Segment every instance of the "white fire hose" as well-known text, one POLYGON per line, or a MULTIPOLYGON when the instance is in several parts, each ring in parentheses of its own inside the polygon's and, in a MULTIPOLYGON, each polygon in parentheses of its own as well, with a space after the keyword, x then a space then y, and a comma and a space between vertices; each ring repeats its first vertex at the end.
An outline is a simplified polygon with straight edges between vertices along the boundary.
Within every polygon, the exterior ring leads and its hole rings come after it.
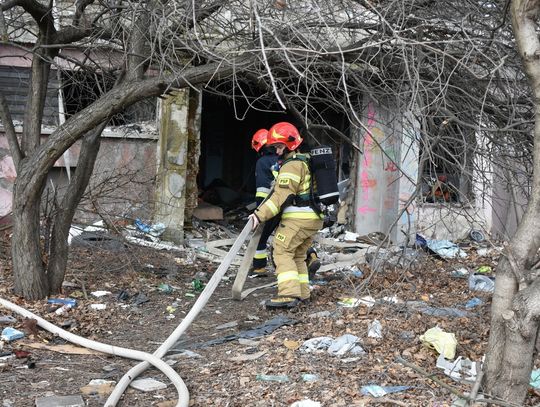
POLYGON ((118 347, 90 340, 71 333, 60 328, 27 310, 0 297, 0 305, 25 317, 35 319, 38 325, 68 341, 87 348, 114 355, 142 361, 127 372, 118 383, 106 402, 105 407, 115 407, 130 382, 152 365, 163 372, 172 382, 178 393, 178 401, 176 407, 189 407, 189 392, 185 384, 176 371, 161 359, 176 342, 198 315, 210 298, 236 255, 252 229, 252 220, 248 220, 235 242, 187 315, 168 338, 152 355, 148 353, 126 348, 118 347))

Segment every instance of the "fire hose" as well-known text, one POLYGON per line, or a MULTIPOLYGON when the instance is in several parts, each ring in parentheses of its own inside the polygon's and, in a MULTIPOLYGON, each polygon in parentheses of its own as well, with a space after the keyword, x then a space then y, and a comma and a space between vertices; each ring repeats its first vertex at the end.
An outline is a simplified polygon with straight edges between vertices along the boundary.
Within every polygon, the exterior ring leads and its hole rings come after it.
POLYGON ((204 307, 227 271, 232 261, 247 238, 252 228, 252 220, 249 220, 244 227, 227 254, 186 316, 171 334, 152 355, 148 353, 126 348, 118 347, 90 340, 71 333, 60 328, 27 310, 0 297, 0 305, 25 317, 35 319, 38 325, 68 341, 87 348, 106 353, 142 361, 142 362, 132 368, 122 377, 105 403, 105 407, 115 407, 124 392, 131 382, 151 365, 162 371, 172 382, 178 393, 178 401, 176 407, 189 407, 189 392, 184 382, 175 370, 162 360, 171 347, 175 344, 195 319, 204 307))

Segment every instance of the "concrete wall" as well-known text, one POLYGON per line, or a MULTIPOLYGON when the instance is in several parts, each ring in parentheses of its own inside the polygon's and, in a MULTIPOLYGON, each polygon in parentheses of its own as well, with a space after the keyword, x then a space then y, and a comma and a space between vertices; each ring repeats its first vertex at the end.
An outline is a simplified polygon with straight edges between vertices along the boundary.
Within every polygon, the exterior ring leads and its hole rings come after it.
MULTIPOLYGON (((129 131, 129 126, 118 129, 109 128, 104 132, 101 147, 96 161, 95 170, 85 197, 81 205, 81 209, 76 215, 75 221, 86 222, 97 220, 96 208, 112 216, 120 216, 150 218, 153 212, 156 165, 156 153, 157 133, 153 126, 145 126, 141 132, 129 131)), ((16 174, 8 148, 6 138, 0 129, 0 218, 11 211, 12 192, 16 174)), ((51 173, 46 187, 49 191, 48 197, 52 197, 54 189, 60 199, 68 180, 63 158, 56 163, 51 173)), ((79 141, 69 151, 71 171, 75 170, 80 150, 79 141)))
POLYGON ((181 243, 184 237, 184 225, 190 222, 194 210, 198 204, 198 194, 197 177, 199 169, 201 114, 201 93, 188 88, 178 91, 164 99, 160 102, 158 115, 160 119, 157 163, 156 203, 153 221, 162 223, 167 227, 163 238, 181 243))
POLYGON ((357 233, 364 234, 375 232, 382 232, 389 235, 393 242, 397 239, 397 229, 395 225, 396 217, 398 212, 399 182, 400 175, 397 163, 401 161, 402 126, 401 119, 396 113, 376 104, 366 98, 366 107, 363 113, 363 122, 367 124, 368 131, 366 131, 357 138, 364 154, 358 156, 355 175, 356 183, 354 206, 355 221, 354 225, 357 233))

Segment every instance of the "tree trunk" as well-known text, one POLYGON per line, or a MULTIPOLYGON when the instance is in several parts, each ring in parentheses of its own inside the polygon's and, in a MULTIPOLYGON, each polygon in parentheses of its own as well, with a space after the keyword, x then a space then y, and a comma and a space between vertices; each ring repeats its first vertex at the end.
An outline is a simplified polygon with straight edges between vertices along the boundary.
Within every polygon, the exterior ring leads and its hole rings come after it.
MULTIPOLYGON (((218 80, 224 75, 230 75, 235 69, 252 59, 246 57, 241 59, 235 66, 216 63, 186 69, 181 77, 157 77, 119 84, 85 109, 74 115, 48 137, 47 141, 36 148, 17 168, 17 178, 14 190, 14 229, 12 241, 13 269, 16 289, 16 293, 28 299, 42 299, 49 294, 48 281, 45 274, 41 257, 39 226, 39 209, 41 197, 49 171, 64 152, 87 133, 115 114, 143 99, 163 94, 169 86, 181 88, 207 81, 211 78, 218 80)), ((56 256, 67 256, 67 246, 61 242, 67 241, 67 232, 65 228, 70 224, 75 208, 66 208, 67 212, 62 215, 64 220, 58 222, 59 228, 55 233, 54 263, 51 269, 51 280, 55 290, 59 289, 65 268, 65 261, 56 256)))
POLYGON ((61 292, 62 284, 64 279, 68 257, 68 236, 72 221, 77 207, 93 173, 94 166, 100 146, 101 134, 107 122, 105 122, 84 138, 82 144, 76 171, 71 181, 53 220, 49 261, 47 269, 47 273, 50 294, 61 292))
POLYGON ((533 154, 534 160, 532 187, 528 207, 519 224, 518 228, 497 268, 497 275, 492 306, 491 328, 485 370, 485 385, 487 394, 513 404, 522 405, 526 399, 530 376, 536 352, 535 345, 538 337, 540 314, 540 280, 535 270, 531 270, 540 245, 540 64, 538 57, 540 45, 536 31, 537 16, 540 9, 540 0, 512 0, 512 22, 517 44, 534 94, 535 105, 535 118, 533 154))
POLYGON ((39 221, 40 217, 40 200, 27 201, 25 196, 20 191, 17 179, 14 186, 13 211, 12 260, 14 279, 14 284, 15 294, 23 296, 27 299, 34 300, 43 298, 48 295, 48 283, 43 265, 42 255, 41 257, 39 221))

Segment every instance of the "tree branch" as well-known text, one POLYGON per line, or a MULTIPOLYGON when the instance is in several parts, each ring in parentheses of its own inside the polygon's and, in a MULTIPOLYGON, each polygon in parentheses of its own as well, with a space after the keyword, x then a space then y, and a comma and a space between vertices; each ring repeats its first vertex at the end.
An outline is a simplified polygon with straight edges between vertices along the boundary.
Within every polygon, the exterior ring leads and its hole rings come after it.
POLYGON ((24 157, 19 144, 16 134, 11 115, 7 102, 3 93, 0 93, 0 118, 4 127, 6 134, 8 143, 14 163, 16 168, 18 168, 19 164, 24 157))

